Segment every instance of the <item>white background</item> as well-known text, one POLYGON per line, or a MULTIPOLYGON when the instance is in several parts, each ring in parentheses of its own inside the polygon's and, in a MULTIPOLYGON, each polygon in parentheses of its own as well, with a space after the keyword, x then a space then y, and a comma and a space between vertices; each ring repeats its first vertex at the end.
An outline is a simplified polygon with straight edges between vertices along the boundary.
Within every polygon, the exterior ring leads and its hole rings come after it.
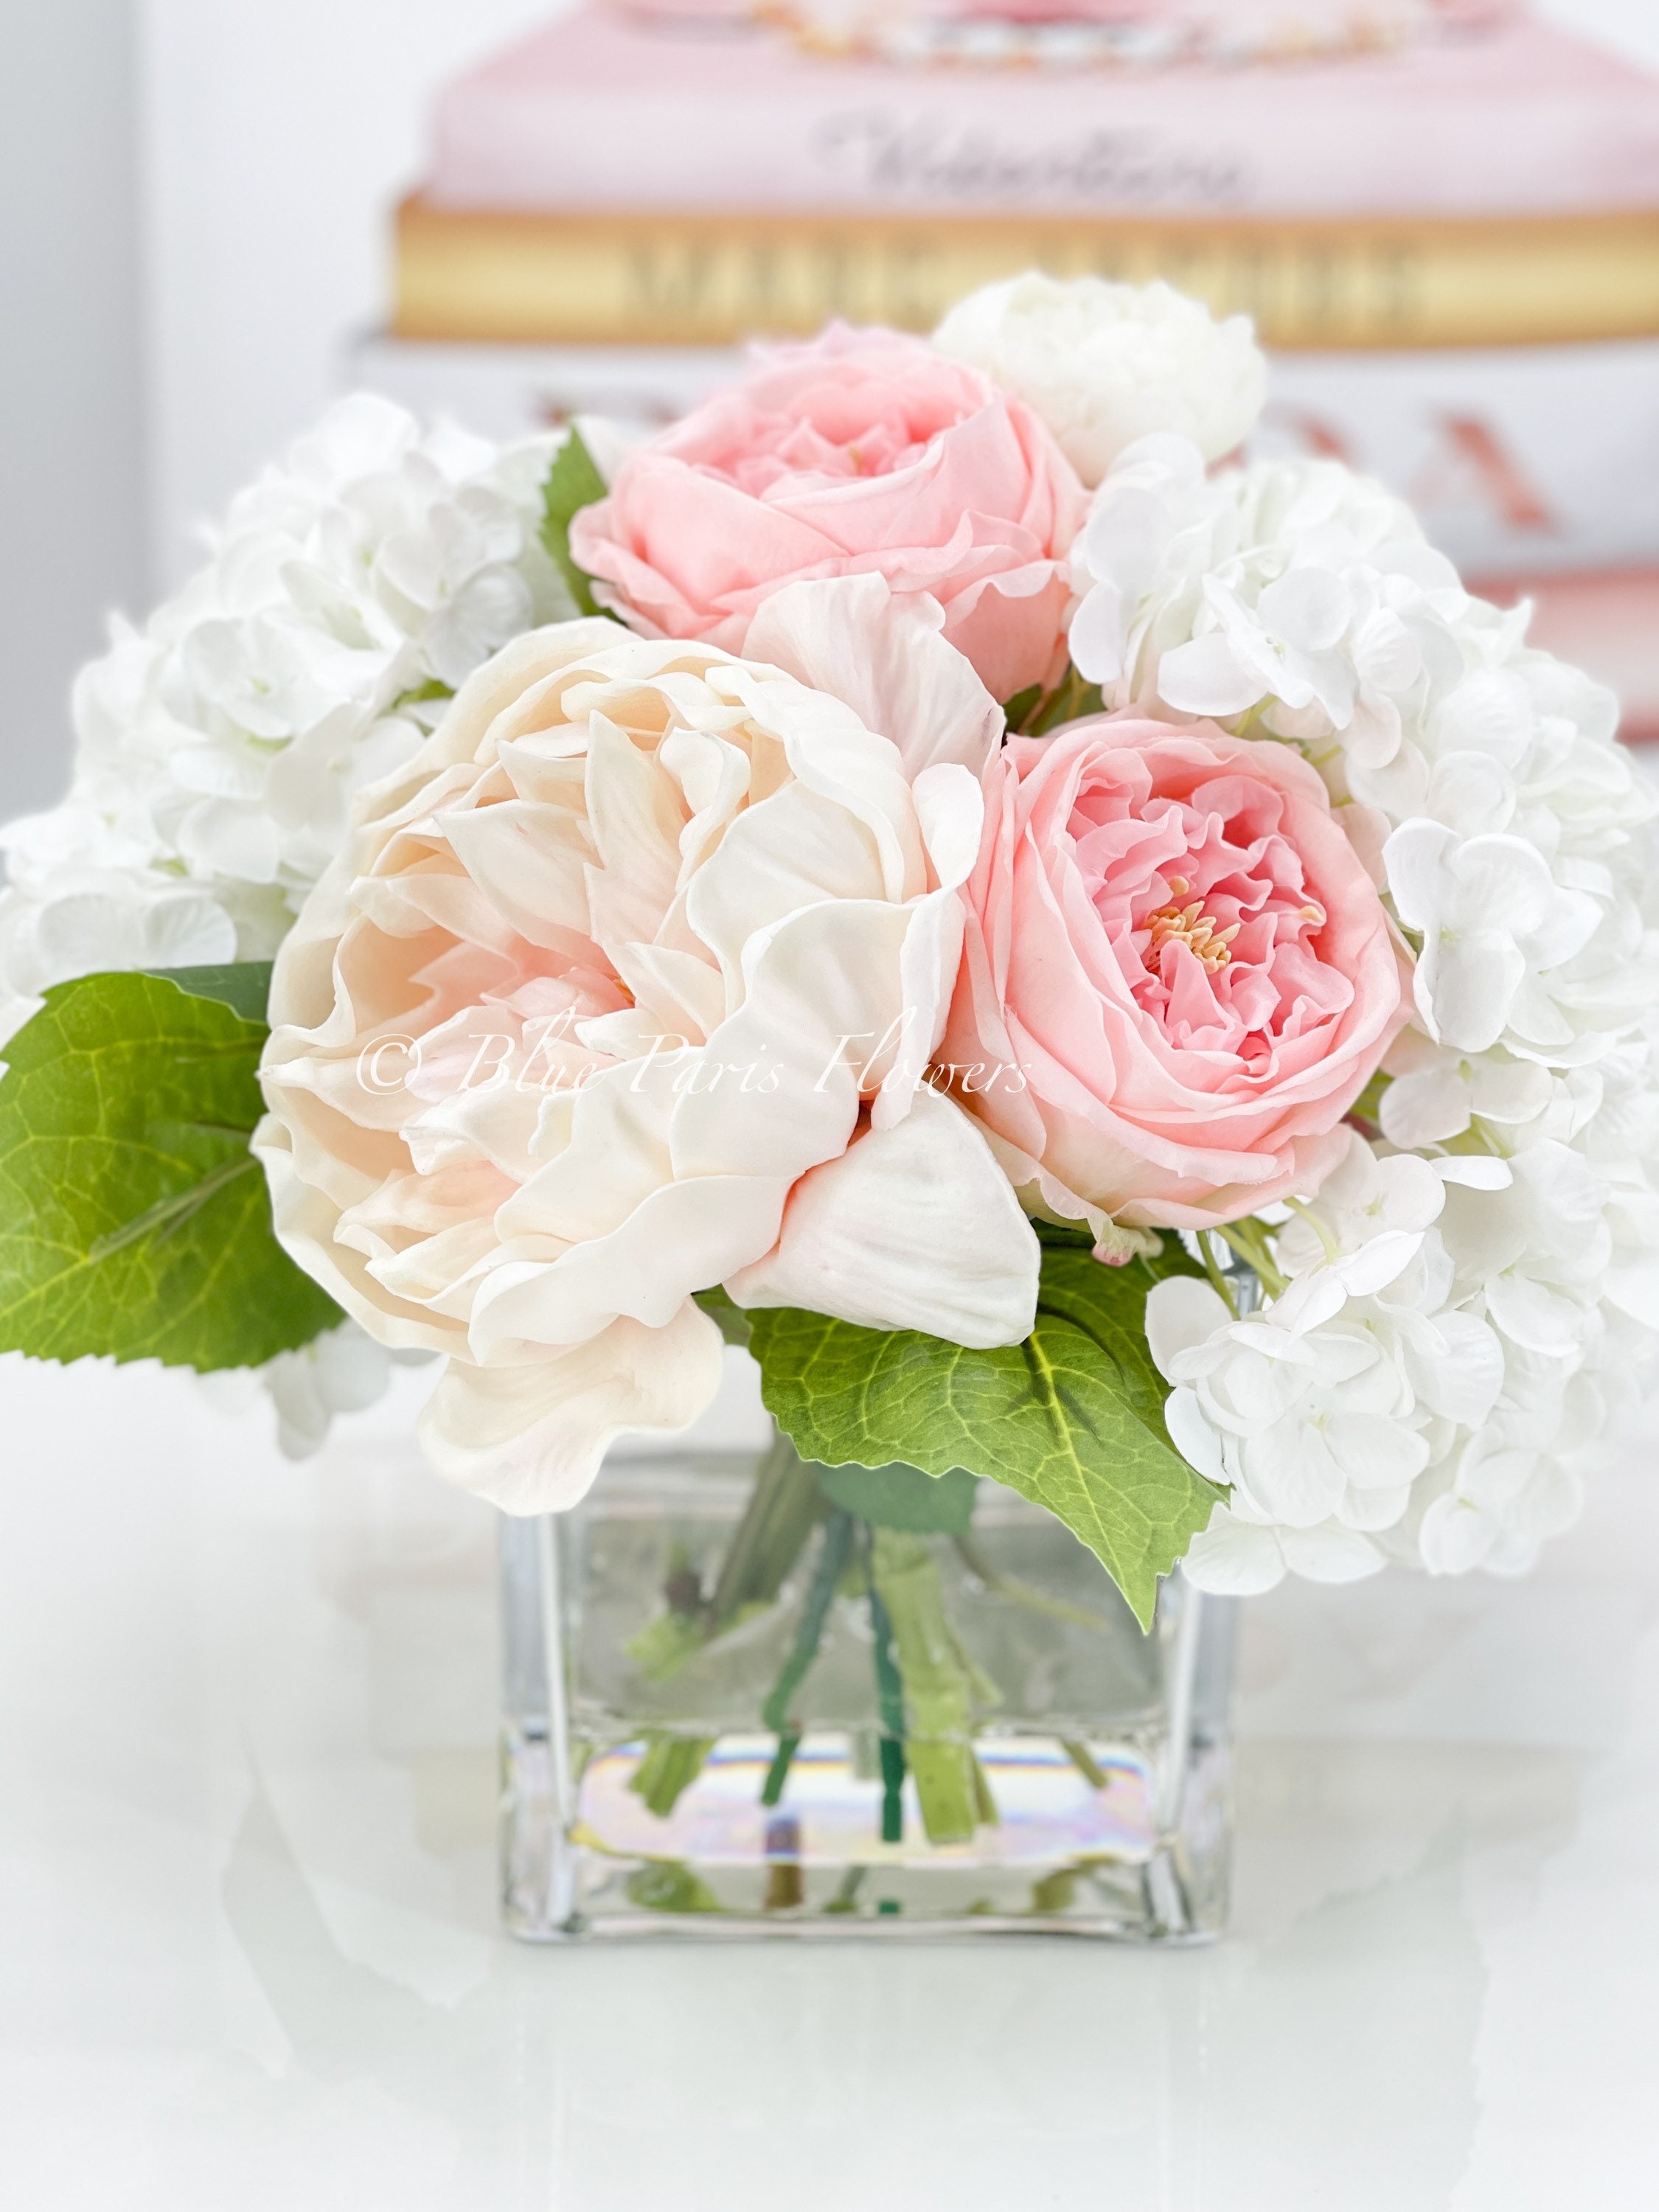
POLYGON ((185 1375, 7 1360, 0 1377, 0 2203, 9 2212, 1653 2212, 1659 2201, 1659 1508, 1654 1427, 1590 1478, 1586 1517, 1522 1580, 1388 1576, 1340 1588, 1291 1583, 1245 1607, 1240 1686, 1235 1906, 1226 1942, 1183 1952, 1005 1937, 934 1944, 532 1949, 501 1936, 495 1906, 493 1515, 412 1463, 410 1370, 386 1406, 347 1420, 310 1468, 280 1463, 260 1413, 228 1419, 185 1375))
MULTIPOLYGON (((64 775, 65 686, 114 605, 138 610, 189 564, 192 531, 313 414, 334 383, 345 339, 378 321, 387 292, 389 209, 422 172, 427 103, 449 74, 558 12, 558 0, 0 0, 0 82, 8 95, 0 153, 0 817, 53 797, 64 775)), ((1659 65, 1659 0, 1540 0, 1545 12, 1659 65)))

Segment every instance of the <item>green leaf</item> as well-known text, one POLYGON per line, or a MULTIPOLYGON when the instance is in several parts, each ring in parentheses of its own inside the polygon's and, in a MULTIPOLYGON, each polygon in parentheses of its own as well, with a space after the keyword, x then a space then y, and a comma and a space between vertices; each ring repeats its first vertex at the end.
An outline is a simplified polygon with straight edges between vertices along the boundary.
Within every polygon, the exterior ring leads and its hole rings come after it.
POLYGON ((1045 1244, 1036 1325, 1022 1346, 973 1352, 915 1332, 877 1333, 799 1310, 761 1310, 750 1314, 753 1350, 763 1368, 763 1400, 805 1458, 826 1464, 883 1467, 897 1459, 936 1476, 957 1468, 1003 1483, 1052 1512, 1098 1556, 1145 1626, 1151 1626, 1158 1578, 1170 1571, 1223 1494, 1187 1466, 1169 1440, 1163 1417, 1167 1389, 1152 1364, 1145 1338, 1145 1298, 1154 1273, 1187 1270, 1178 1248, 1164 1261, 1109 1268, 1072 1245, 1045 1244))
POLYGON ((544 489, 544 512, 541 532, 544 545, 562 575, 580 613, 590 617, 602 612, 593 595, 591 577, 576 564, 569 546, 569 526, 579 510, 606 497, 608 488, 574 424, 555 458, 544 489))
POLYGON ((246 962, 223 965, 153 969, 143 972, 168 981, 189 995, 211 1000, 228 1006, 247 1022, 265 1025, 273 963, 246 962))
POLYGON ((196 984, 141 974, 100 974, 52 988, 42 1010, 8 1044, 9 1070, 0 1085, 0 1347, 63 1362, 90 1355, 216 1369, 254 1365, 308 1342, 342 1318, 332 1300, 286 1256, 273 1236, 264 1176, 247 1143, 263 1107, 256 1076, 266 1027, 239 1012, 226 994, 248 994, 256 987, 246 972, 183 970, 196 984), (204 991, 200 979, 217 974, 218 988, 204 991))
POLYGON ((1100 685, 1085 683, 1075 667, 1069 665, 1060 684, 1030 720, 1030 735, 1045 735, 1066 723, 1103 711, 1103 701, 1100 685))
POLYGON ((453 688, 439 678, 432 677, 399 694, 392 703, 391 712, 394 714, 419 705, 447 702, 455 696, 453 688))
POLYGON ((723 1288, 716 1286, 695 1294, 695 1302, 718 1324, 726 1344, 746 1349, 750 1342, 751 1329, 749 1314, 735 1304, 723 1288))
POLYGON ((1032 1219, 1031 1225, 1040 1243, 1045 1246, 1092 1252, 1096 1241, 1093 1232, 1085 1226, 1075 1224, 1052 1222, 1040 1218, 1032 1219))
POLYGON ((1023 732, 1026 718, 1033 712, 1043 697, 1043 686, 1038 682, 1024 688, 1004 704, 1003 710, 1007 728, 1012 734, 1023 732))
POLYGON ((957 1467, 936 1476, 900 1462, 873 1469, 855 1463, 816 1468, 818 1486, 835 1505, 877 1526, 920 1534, 965 1533, 972 1520, 976 1487, 975 1477, 957 1467))

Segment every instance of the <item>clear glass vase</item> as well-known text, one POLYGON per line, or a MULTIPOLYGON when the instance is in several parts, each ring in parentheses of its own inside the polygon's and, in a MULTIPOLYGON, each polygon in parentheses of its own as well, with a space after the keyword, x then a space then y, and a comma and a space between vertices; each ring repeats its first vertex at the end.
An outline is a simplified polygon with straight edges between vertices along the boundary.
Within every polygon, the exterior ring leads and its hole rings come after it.
MULTIPOLYGON (((950 1477, 963 1508, 949 1529, 897 1526, 848 1508, 870 1503, 775 1437, 766 1450, 614 1451, 588 1498, 568 1514, 502 1522, 504 1910, 510 1929, 532 1940, 669 1933, 693 1936, 1042 1932, 1187 1941, 1218 1933, 1227 1911, 1232 1607, 1170 1578, 1146 1636, 1095 1559, 1054 1518, 997 1485, 950 1477)), ((936 1519, 942 1494, 926 1475, 890 1474, 923 1489, 920 1519, 936 1519)))

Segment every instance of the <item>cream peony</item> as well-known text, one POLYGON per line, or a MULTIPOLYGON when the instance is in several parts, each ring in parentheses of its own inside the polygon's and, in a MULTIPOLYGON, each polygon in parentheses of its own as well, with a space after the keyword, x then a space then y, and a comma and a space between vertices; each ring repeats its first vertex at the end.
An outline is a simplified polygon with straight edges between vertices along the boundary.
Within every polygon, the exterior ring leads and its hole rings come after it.
POLYGON ((1143 435, 1164 431, 1189 438, 1210 461, 1230 453, 1249 434, 1261 412, 1266 392, 1266 366, 1248 316, 1235 315, 1218 323, 1203 305, 1160 282, 1139 287, 1088 276, 1064 282, 1034 270, 981 289, 954 307, 934 335, 940 350, 982 371, 1042 418, 1086 486, 1097 486, 1121 451, 1143 435))
POLYGON ((467 683, 417 762, 373 796, 348 852, 319 886, 277 959, 264 1080, 270 1112, 258 1138, 286 1246, 382 1343, 450 1355, 423 1428, 436 1467, 515 1511, 548 1510, 579 1497, 619 1430, 686 1425, 717 1387, 721 1339, 691 1294, 724 1281, 743 1304, 802 1304, 877 1328, 912 1327, 979 1346, 1021 1341, 1034 1320, 1038 1248, 982 1135, 955 1106, 922 1085, 961 956, 963 884, 980 844, 980 775, 1001 727, 996 706, 940 632, 943 611, 870 577, 796 586, 760 611, 743 659, 705 644, 638 640, 605 619, 556 625, 515 641, 467 683))

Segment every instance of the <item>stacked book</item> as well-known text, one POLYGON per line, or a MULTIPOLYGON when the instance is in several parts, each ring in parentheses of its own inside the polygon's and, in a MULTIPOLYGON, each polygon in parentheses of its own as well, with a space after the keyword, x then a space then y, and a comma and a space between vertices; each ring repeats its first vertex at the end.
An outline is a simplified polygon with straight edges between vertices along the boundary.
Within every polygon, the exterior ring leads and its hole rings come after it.
POLYGON ((443 91, 427 181, 398 212, 392 335, 369 348, 359 370, 419 404, 446 404, 495 431, 586 411, 645 425, 671 417, 726 378, 745 340, 811 331, 833 315, 927 331, 964 290, 1024 267, 1172 281, 1224 311, 1248 310, 1274 356, 1275 386, 1261 449, 1336 453, 1406 491, 1447 550, 1495 596, 1534 592, 1540 637, 1619 684, 1632 734, 1659 732, 1659 81, 1492 0, 855 0, 592 1, 443 91))

